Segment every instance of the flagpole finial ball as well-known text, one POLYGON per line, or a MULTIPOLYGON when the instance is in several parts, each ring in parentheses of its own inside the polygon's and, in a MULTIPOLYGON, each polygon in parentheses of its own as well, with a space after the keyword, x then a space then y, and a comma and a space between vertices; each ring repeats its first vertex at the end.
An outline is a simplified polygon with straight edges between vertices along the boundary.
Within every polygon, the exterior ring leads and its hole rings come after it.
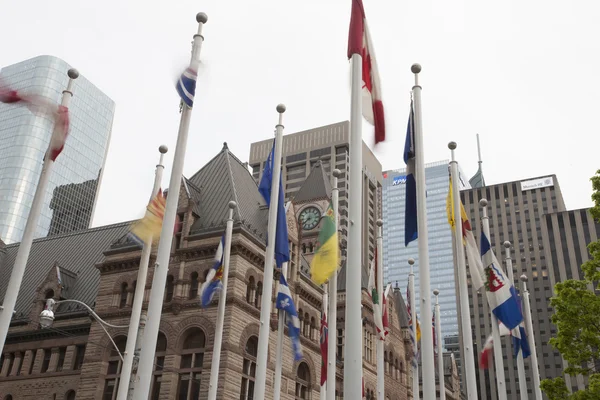
POLYGON ((408 260, 408 264, 410 265, 414 265, 415 261, 413 258, 409 258, 408 260))
POLYGON ((235 209, 237 207, 237 203, 234 201, 230 201, 228 204, 229 208, 231 209, 235 209))
POLYGON ((286 110, 286 106, 283 104, 278 104, 276 108, 277 112, 281 114, 285 112, 286 110))
POLYGON ((440 292, 439 291, 438 289, 434 289, 433 292, 434 296, 438 296, 440 292))
POLYGON ((411 66, 411 72, 415 74, 417 74, 421 72, 421 65, 417 63, 416 63, 411 66))
POLYGON ((510 248, 511 246, 511 245, 510 241, 505 241, 503 244, 505 248, 510 248))
POLYGON ((379 218, 376 222, 376 225, 379 227, 383 226, 383 221, 380 219, 379 218))
POLYGON ((333 176, 337 178, 339 178, 340 174, 341 176, 341 171, 338 169, 334 169, 333 172, 333 176))
POLYGON ((68 70, 68 77, 71 79, 77 79, 79 77, 79 73, 77 69, 73 68, 72 68, 68 70))
POLYGON ((202 23, 204 24, 206 23, 208 18, 206 13, 202 12, 201 12, 196 15, 196 19, 198 23, 202 23))
POLYGON ((168 147, 166 145, 162 145, 158 147, 160 148, 158 149, 161 154, 164 154, 168 152, 168 147))
POLYGON ((489 204, 488 203, 487 199, 484 198, 480 200, 479 203, 481 207, 485 207, 489 204))
POLYGON ((448 148, 451 150, 455 150, 457 147, 457 143, 453 141, 452 141, 448 143, 448 148))
POLYGON ((524 274, 523 273, 520 277, 520 279, 522 282, 526 282, 528 281, 528 277, 524 274))

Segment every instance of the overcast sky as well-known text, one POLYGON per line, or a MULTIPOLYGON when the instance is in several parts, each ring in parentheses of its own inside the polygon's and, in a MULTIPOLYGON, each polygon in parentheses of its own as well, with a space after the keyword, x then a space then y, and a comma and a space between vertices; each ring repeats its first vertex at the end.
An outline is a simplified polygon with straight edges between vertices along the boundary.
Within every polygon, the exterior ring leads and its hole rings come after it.
MULTIPOLYGON (((195 14, 201 10, 208 14, 201 57, 202 63, 183 174, 190 176, 221 150, 224 140, 239 158, 247 161, 251 142, 271 137, 278 118, 274 107, 281 102, 288 106, 284 118, 285 134, 349 119, 349 66, 346 53, 351 0, 256 1, 236 0, 125 1, 3 0, 2 5, 0 67, 42 54, 56 55, 71 64, 117 103, 108 157, 94 221, 95 226, 141 217, 149 197, 160 143, 169 145, 163 187, 168 185, 179 120, 178 97, 174 89, 175 78, 189 63, 192 36, 196 30, 195 14)), ((470 0, 414 0, 410 1, 364 0, 380 70, 388 139, 374 150, 385 169, 403 168, 401 157, 413 77, 409 67, 416 62, 422 64, 423 110, 426 163, 449 158, 448 141, 458 141, 457 157, 468 177, 477 170, 476 133, 480 133, 487 184, 556 173, 568 208, 590 207, 591 184, 588 179, 600 168, 598 122, 600 89, 599 8, 593 2, 544 0, 489 2, 470 0)), ((364 140, 372 146, 372 126, 363 124, 364 140)))

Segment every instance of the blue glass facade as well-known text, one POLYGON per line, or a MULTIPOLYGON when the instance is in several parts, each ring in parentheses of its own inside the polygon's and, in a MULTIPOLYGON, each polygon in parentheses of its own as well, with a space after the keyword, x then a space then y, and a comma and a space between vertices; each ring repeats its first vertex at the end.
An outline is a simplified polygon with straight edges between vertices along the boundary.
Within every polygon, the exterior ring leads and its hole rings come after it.
MULTIPOLYGON (((88 227, 92 216, 99 182, 110 138, 115 107, 114 102, 80 74, 75 82, 73 90, 74 95, 70 103, 70 131, 64 150, 57 159, 49 182, 44 205, 35 237, 46 236, 49 232, 57 234, 88 227)), ((48 146, 53 128, 53 122, 42 116, 33 115, 27 108, 17 104, 0 104, 0 238, 7 243, 19 242, 22 236, 42 167, 43 158, 48 146)), ((67 72, 70 67, 65 61, 51 56, 40 56, 3 68, 0 72, 3 80, 13 88, 24 93, 40 95, 58 104, 68 81, 67 72)))
MULTIPOLYGON (((430 268, 430 282, 432 290, 436 288, 440 290, 439 300, 441 312, 441 324, 443 336, 458 335, 457 305, 455 291, 454 268, 451 229, 447 221, 446 205, 449 183, 448 160, 426 165, 427 210, 430 268)), ((405 297, 409 271, 408 258, 415 258, 415 292, 418 299, 419 287, 419 272, 418 241, 413 241, 405 248, 404 230, 405 196, 405 169, 387 171, 383 172, 383 253, 384 275, 385 282, 397 282, 402 289, 403 296, 405 297)), ((461 173, 461 188, 470 187, 468 182, 461 173)), ((423 326, 430 326, 431 322, 420 321, 423 326)), ((416 312, 420 312, 418 303, 416 312)), ((432 305, 434 300, 432 294, 432 305)))

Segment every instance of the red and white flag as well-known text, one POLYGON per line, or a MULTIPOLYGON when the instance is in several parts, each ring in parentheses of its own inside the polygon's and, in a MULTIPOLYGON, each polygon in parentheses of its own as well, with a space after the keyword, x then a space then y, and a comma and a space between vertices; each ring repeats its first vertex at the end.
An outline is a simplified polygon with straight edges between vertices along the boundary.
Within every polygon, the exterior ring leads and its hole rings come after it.
POLYGON ((363 102, 362 109, 363 117, 375 127, 375 142, 376 144, 385 140, 385 127, 384 110, 381 95, 380 81, 374 49, 367 24, 362 0, 353 0, 348 43, 348 58, 350 59, 354 53, 362 56, 362 94, 363 102))
POLYGON ((54 162, 63 149, 69 130, 69 109, 64 106, 54 104, 41 96, 21 94, 17 91, 10 88, 0 81, 0 102, 7 104, 20 103, 24 104, 33 114, 47 116, 51 118, 54 122, 54 130, 50 140, 48 156, 54 162))
MULTIPOLYGON (((481 369, 488 369, 492 357, 492 353, 494 345, 493 341, 493 337, 494 336, 490 335, 485 342, 484 347, 480 355, 479 365, 481 369)), ((510 335, 510 332, 503 323, 499 323, 499 329, 500 337, 506 336, 510 335)))

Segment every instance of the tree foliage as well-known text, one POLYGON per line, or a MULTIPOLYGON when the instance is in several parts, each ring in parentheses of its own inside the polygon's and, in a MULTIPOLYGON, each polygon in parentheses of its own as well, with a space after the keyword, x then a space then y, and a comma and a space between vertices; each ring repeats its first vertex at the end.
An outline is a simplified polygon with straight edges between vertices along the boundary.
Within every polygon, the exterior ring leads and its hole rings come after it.
MULTIPOLYGON (((581 266, 586 278, 588 281, 596 281, 600 280, 600 241, 596 241, 588 245, 588 249, 592 258, 581 266)), ((595 221, 600 221, 600 170, 598 170, 595 176, 591 178, 593 190, 592 199, 595 205, 589 210, 595 221)))

